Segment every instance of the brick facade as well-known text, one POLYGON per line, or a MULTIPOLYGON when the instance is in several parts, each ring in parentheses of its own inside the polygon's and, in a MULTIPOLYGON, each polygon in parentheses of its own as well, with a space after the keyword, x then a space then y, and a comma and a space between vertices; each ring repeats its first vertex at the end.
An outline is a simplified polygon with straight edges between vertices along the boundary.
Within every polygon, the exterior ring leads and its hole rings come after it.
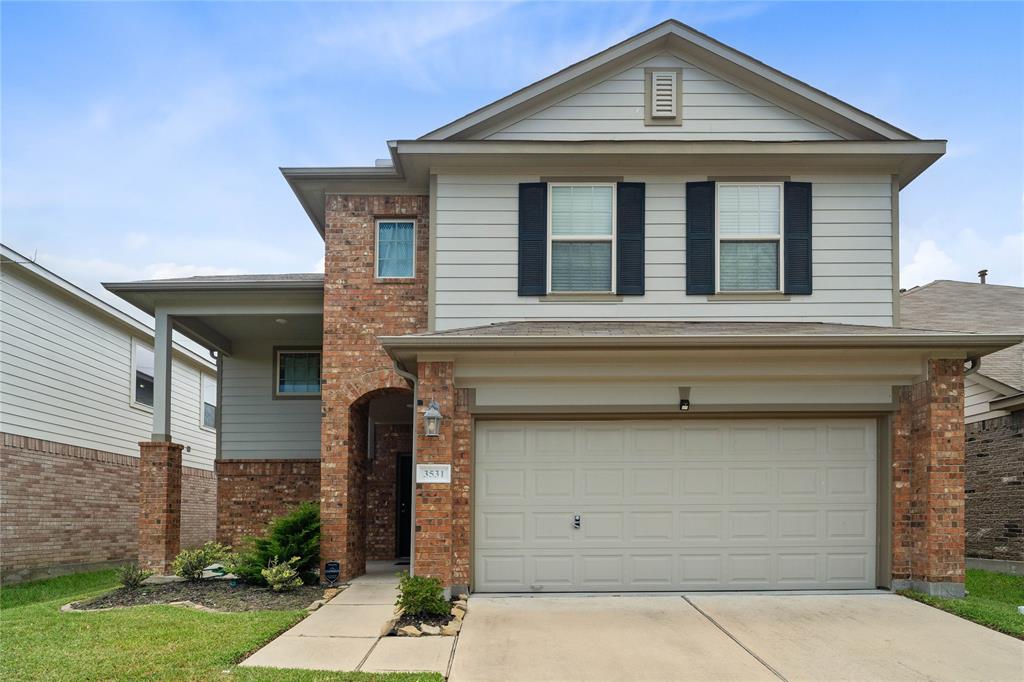
POLYGON ((180 551, 181 526, 182 458, 183 445, 164 441, 144 441, 139 443, 140 448, 139 471, 139 564, 141 568, 153 571, 158 574, 167 574, 171 572, 171 563, 180 551))
POLYGON ((322 365, 322 394, 323 402, 321 472, 322 561, 335 560, 342 562, 342 581, 362 574, 365 568, 368 459, 366 451, 366 415, 370 400, 390 392, 409 392, 410 384, 393 370, 393 364, 378 342, 377 336, 406 334, 426 330, 429 227, 428 197, 424 196, 352 196, 330 195, 326 199, 324 325, 322 365), (375 218, 412 218, 416 220, 415 276, 408 279, 380 279, 375 276, 375 218))
MULTIPOLYGON (((5 584, 135 561, 138 556, 139 458, 5 433, 0 435, 0 531, 0 573, 5 584)), ((213 472, 185 466, 183 470, 181 544, 187 548, 214 539, 216 482, 213 472)))
POLYGON ((368 469, 366 506, 366 551, 368 560, 387 560, 397 557, 396 539, 398 514, 397 468, 399 455, 412 453, 412 425, 382 424, 376 427, 374 458, 368 469))
POLYGON ((216 462, 218 484, 216 501, 217 541, 228 546, 237 546, 246 536, 262 534, 267 524, 273 517, 280 516, 298 503, 318 500, 320 491, 320 461, 313 459, 254 459, 250 460, 220 460, 216 462))
POLYGON ((1024 561, 1024 411, 971 424, 966 426, 966 553, 967 557, 1016 561, 1024 561))
POLYGON ((899 394, 899 408, 893 419, 893 545, 892 576, 896 587, 910 587, 936 593, 963 594, 965 533, 964 504, 964 457, 965 447, 963 413, 964 400, 962 360, 928 360, 928 378, 914 385, 901 388, 899 394))

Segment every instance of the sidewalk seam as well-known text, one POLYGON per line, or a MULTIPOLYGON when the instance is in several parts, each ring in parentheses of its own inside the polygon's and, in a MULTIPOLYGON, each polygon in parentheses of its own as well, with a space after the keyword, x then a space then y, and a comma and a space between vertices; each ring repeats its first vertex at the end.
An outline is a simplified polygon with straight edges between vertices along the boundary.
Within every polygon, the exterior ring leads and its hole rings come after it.
POLYGON ((746 646, 736 637, 707 613, 691 601, 688 596, 682 596, 683 600, 687 603, 740 647, 783 682, 789 681, 777 670, 746 646))

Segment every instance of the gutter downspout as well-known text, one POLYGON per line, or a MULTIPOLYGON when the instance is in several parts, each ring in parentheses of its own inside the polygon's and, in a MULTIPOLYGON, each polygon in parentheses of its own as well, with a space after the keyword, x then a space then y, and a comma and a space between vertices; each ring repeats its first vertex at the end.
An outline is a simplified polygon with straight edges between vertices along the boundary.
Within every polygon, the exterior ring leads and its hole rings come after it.
POLYGON ((397 361, 393 359, 393 367, 396 373, 410 382, 413 387, 413 415, 412 424, 411 457, 412 474, 411 479, 412 490, 411 497, 410 521, 409 576, 415 576, 415 544, 416 512, 416 455, 417 447, 416 422, 418 415, 418 377, 402 368, 397 361))
POLYGON ((965 377, 975 373, 980 369, 981 365, 981 356, 969 356, 966 362, 970 362, 970 366, 965 371, 965 377))

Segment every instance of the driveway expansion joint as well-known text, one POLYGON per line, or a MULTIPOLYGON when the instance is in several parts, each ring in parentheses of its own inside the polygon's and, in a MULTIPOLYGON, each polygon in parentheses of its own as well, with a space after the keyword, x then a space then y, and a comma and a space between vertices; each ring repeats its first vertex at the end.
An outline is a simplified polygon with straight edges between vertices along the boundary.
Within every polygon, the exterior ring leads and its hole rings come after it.
POLYGON ((689 596, 683 596, 682 599, 740 647, 778 678, 784 682, 788 682, 787 678, 744 644, 736 637, 707 613, 690 600, 689 596))

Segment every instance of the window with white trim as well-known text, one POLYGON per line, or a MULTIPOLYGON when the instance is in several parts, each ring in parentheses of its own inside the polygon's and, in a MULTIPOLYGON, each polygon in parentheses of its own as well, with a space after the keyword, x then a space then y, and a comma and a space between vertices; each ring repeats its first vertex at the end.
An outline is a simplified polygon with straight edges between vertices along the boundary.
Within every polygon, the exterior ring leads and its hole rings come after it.
POLYGON ((217 394, 217 383, 215 378, 211 375, 203 373, 201 376, 201 426, 208 429, 216 429, 217 394))
POLYGON ((131 378, 132 376, 131 397, 132 403, 149 407, 153 407, 154 399, 155 355, 153 348, 133 339, 131 378))
POLYGON ((721 183, 717 184, 717 272, 719 292, 778 292, 781 287, 783 266, 781 245, 783 229, 782 183, 721 183))
POLYGON ((408 278, 414 277, 415 257, 415 221, 387 219, 376 220, 376 277, 389 279, 408 278))
POLYGON ((615 185, 610 183, 592 184, 576 184, 550 183, 549 188, 549 248, 548 291, 555 293, 567 292, 578 293, 612 293, 615 279, 615 185))
POLYGON ((275 366, 275 395, 279 397, 286 397, 319 396, 321 392, 321 351, 304 349, 281 349, 276 351, 275 366))

